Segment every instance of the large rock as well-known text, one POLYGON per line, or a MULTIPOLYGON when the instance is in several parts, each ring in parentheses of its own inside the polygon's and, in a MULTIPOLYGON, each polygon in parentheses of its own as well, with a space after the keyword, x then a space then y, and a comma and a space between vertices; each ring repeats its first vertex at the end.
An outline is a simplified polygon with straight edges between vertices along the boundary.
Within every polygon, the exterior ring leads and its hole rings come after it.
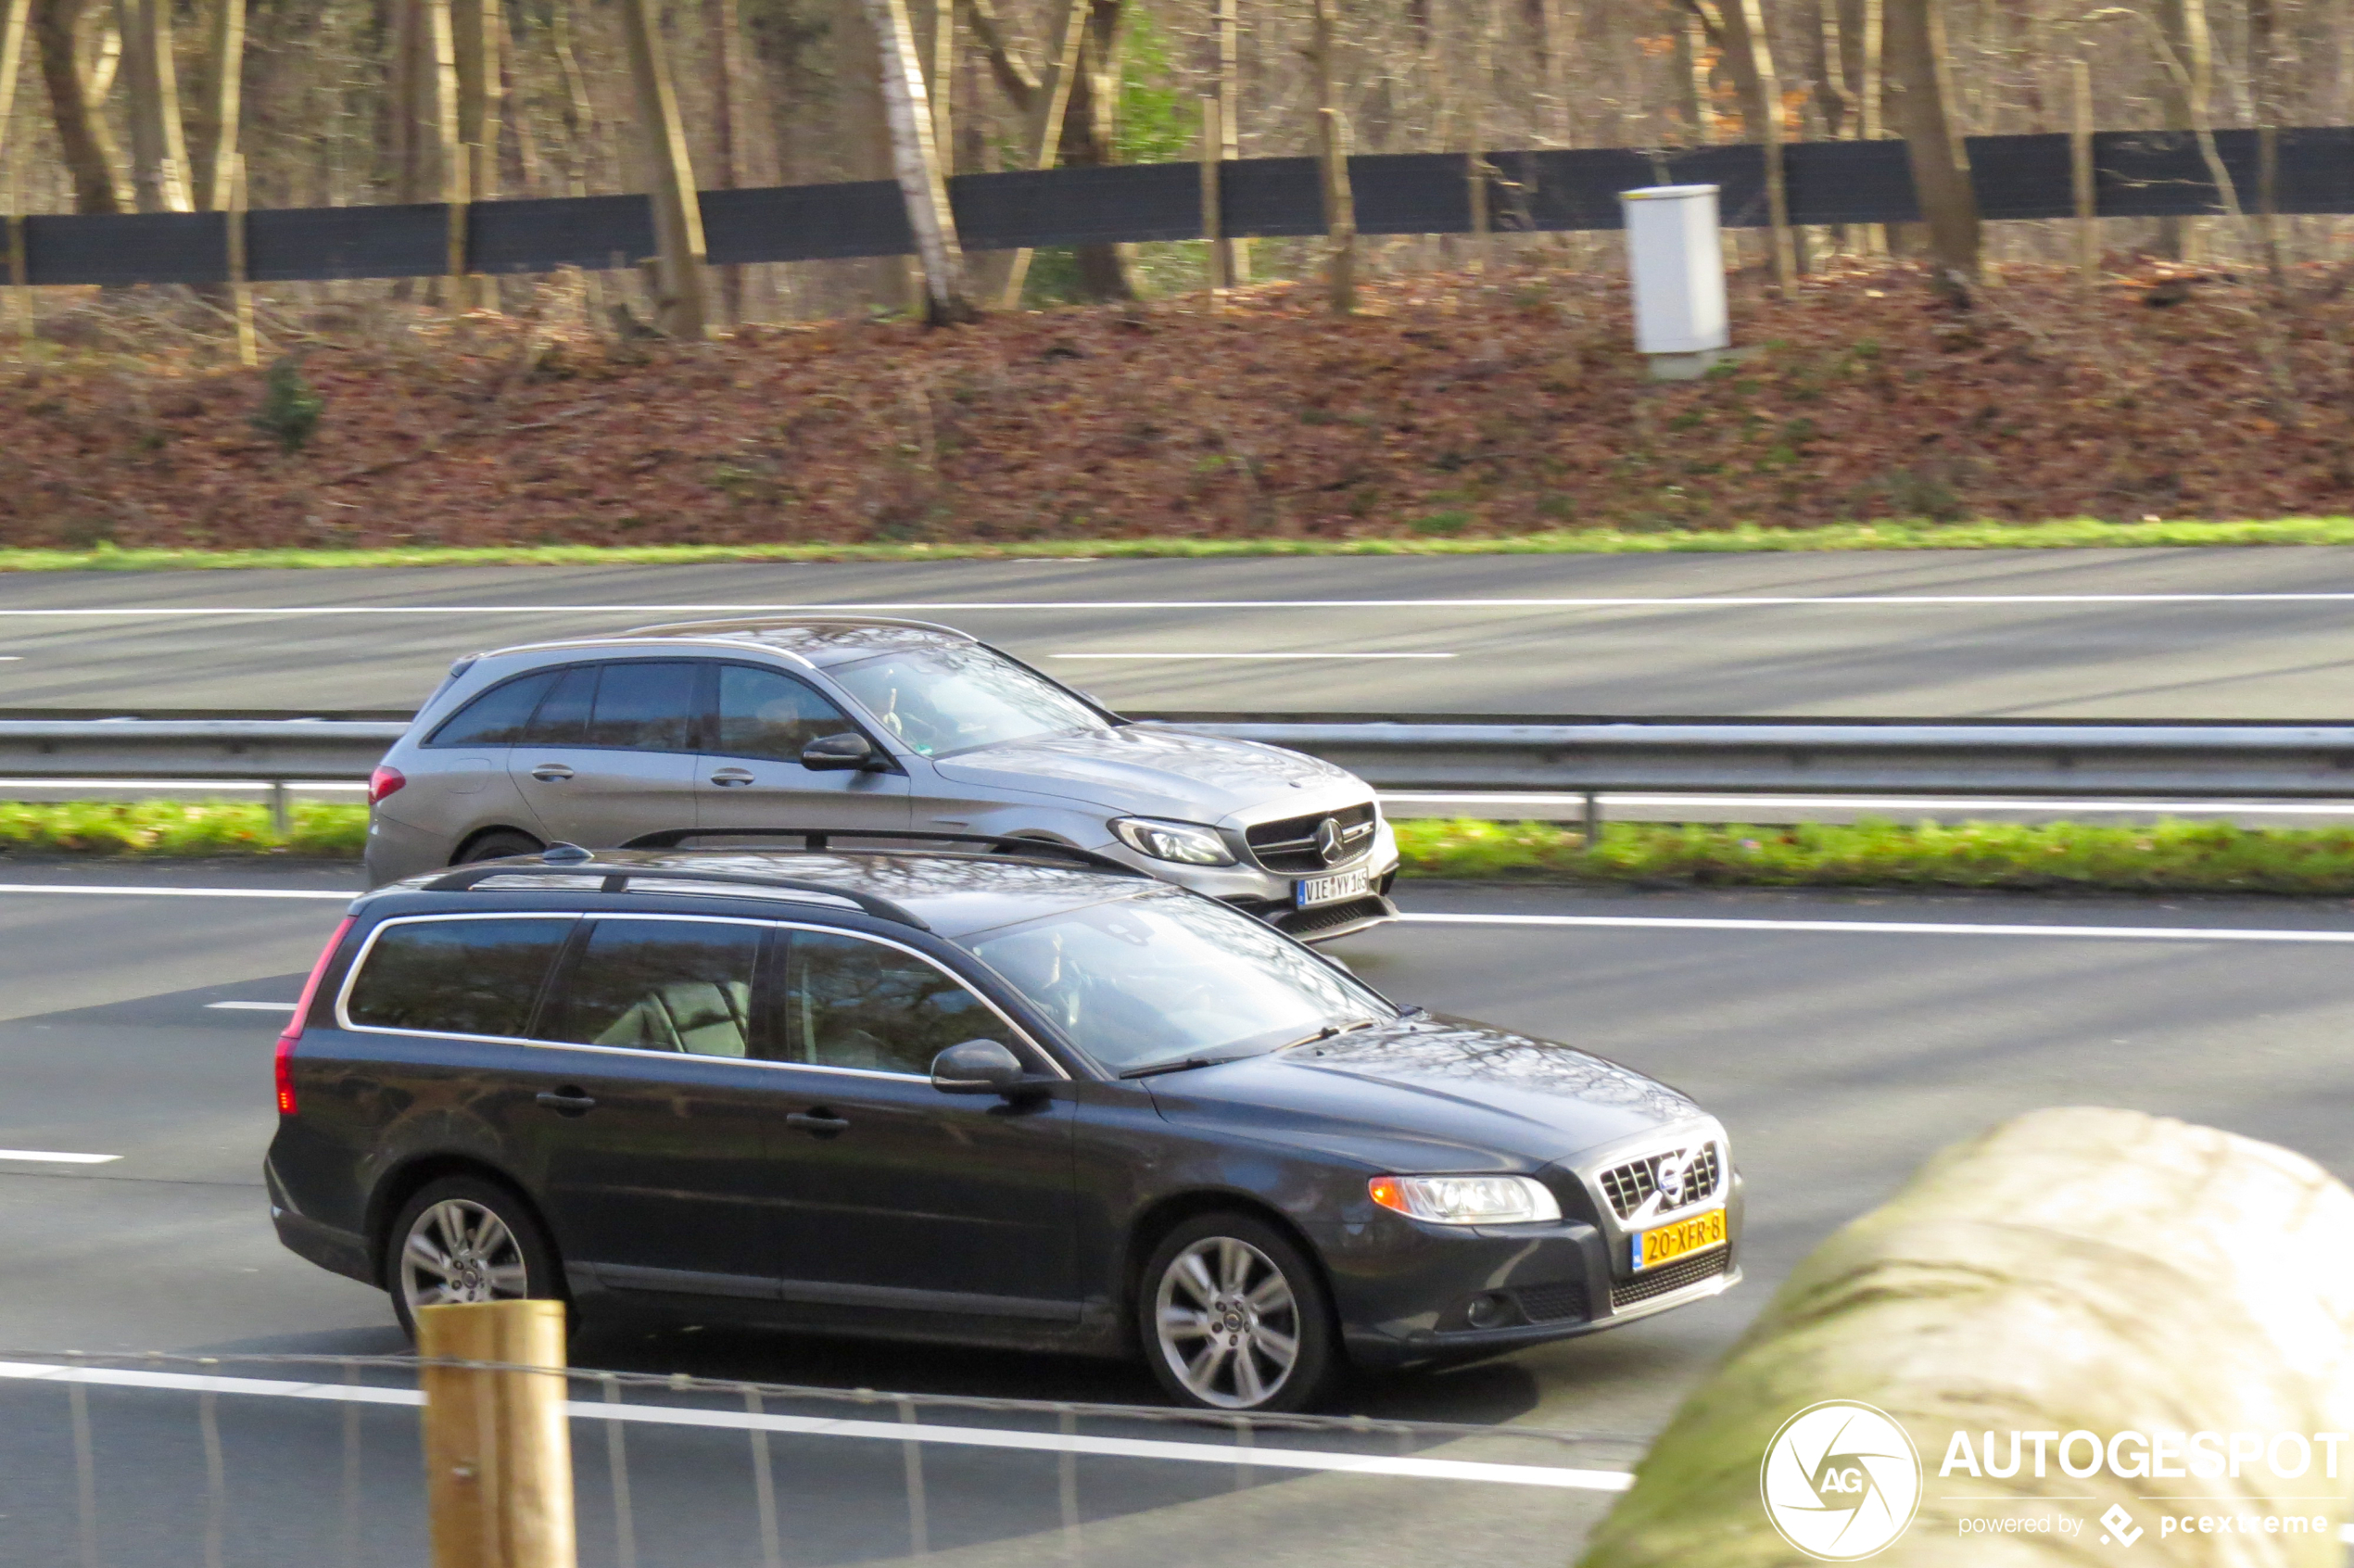
POLYGON ((1774 1530, 1760 1498, 1761 1461, 1782 1423, 1818 1400, 1858 1400, 1888 1412, 1909 1432, 1926 1472, 1917 1516, 1875 1564, 2342 1564, 2354 1442, 2339 1449, 2336 1481, 2325 1479, 2319 1449, 2305 1477, 2282 1481, 2260 1462, 2218 1477, 2159 1480, 2066 1476, 2056 1462, 2004 1479, 1939 1475, 1955 1432, 1997 1435, 1997 1456, 2006 1460, 2010 1432, 2354 1433, 2354 1195, 2306 1157, 2247 1138, 2130 1111, 2055 1108, 2026 1115, 1934 1157, 1892 1201, 1838 1232, 1804 1260, 1715 1373, 1689 1398, 1639 1468, 1636 1485, 1590 1539, 1581 1568, 1736 1568, 1809 1562, 1774 1530), (2082 1523, 2078 1533, 1964 1534, 1966 1521, 2068 1515, 2082 1523), (2256 1534, 2162 1532, 2160 1513, 2257 1518, 2256 1534), (2104 1541, 2099 1517, 2115 1503, 2144 1531, 2129 1550, 2104 1541), (2299 1534, 2264 1534, 2261 1515, 2320 1517, 2326 1527, 2299 1534))

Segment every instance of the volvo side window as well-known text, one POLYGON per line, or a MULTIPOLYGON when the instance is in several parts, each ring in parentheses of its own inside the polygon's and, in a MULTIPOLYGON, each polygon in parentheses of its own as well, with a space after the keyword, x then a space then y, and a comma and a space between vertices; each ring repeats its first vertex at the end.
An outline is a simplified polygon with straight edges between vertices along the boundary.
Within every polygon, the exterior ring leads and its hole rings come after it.
POLYGON ((432 747, 507 746, 521 743, 534 711, 555 682, 560 672, 547 669, 507 681, 475 699, 438 727, 425 743, 432 747))
POLYGON ((731 1057, 752 1055, 753 980, 763 931, 759 926, 702 921, 604 918, 596 921, 569 972, 564 1004, 545 1037, 571 1043, 731 1057))
POLYGON ((522 1038, 529 1028, 531 1012, 549 969, 572 926, 569 917, 429 920, 388 924, 378 931, 348 993, 346 1014, 353 1026, 463 1035, 522 1038))
POLYGON ((928 1076, 934 1056, 951 1044, 1004 1032, 996 1017, 981 999, 948 973, 914 955, 873 942, 837 934, 794 931, 789 941, 785 1003, 787 1059, 816 1065, 928 1076))
POLYGON ((723 664, 718 671, 716 752, 731 756, 796 762, 808 743, 821 737, 851 731, 856 727, 837 707, 807 685, 781 673, 743 665, 723 664))
POLYGON ((693 750, 701 667, 692 662, 629 661, 603 665, 586 740, 592 746, 653 752, 681 752, 693 750))

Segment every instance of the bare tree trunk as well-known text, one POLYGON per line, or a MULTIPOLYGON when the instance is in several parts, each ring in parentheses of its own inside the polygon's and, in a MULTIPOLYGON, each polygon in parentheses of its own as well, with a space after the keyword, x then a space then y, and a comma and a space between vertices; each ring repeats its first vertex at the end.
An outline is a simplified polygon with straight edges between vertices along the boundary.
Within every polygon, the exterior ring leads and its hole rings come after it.
MULTIPOLYGON (((2155 9, 2158 30, 2189 78, 2187 82, 2161 69, 2158 94, 2164 128, 2183 133, 2208 124, 2212 81, 2212 49, 2205 0, 2158 0, 2155 9)), ((2169 259, 2196 260, 2199 239, 2194 220, 2170 215, 2158 220, 2158 254, 2169 259)))
POLYGON ((188 164, 180 106, 171 29, 171 0, 118 0, 118 20, 127 55, 134 202, 141 212, 184 212, 192 209, 187 183, 188 164))
POLYGON ((1350 315, 1355 310, 1356 227, 1348 165, 1349 141, 1347 125, 1334 101, 1334 62, 1336 0, 1313 0, 1310 55, 1318 111, 1323 209, 1328 241, 1327 264, 1328 305, 1333 314, 1350 315))
POLYGON ((196 143, 193 150, 194 198, 199 210, 224 211, 229 208, 235 181, 235 156, 239 139, 247 21, 246 0, 217 0, 203 80, 193 119, 196 143))
POLYGON ((1725 50, 1741 101, 1748 135, 1762 144, 1776 285, 1786 289, 1793 284, 1797 269, 1795 246, 1790 223, 1779 83, 1759 0, 1723 0, 1721 15, 1725 50))
MULTIPOLYGON (((739 95, 743 72, 740 0, 709 0, 707 19, 713 35, 716 70, 713 95, 712 123, 715 156, 714 182, 716 188, 729 190, 740 188, 743 177, 741 150, 738 134, 739 95)), ((718 268, 722 307, 728 325, 741 325, 744 310, 744 268, 731 264, 718 268)))
MULTIPOLYGON (((1024 116, 1023 167, 1041 171, 1054 168, 1060 152, 1061 130, 1081 67, 1093 0, 1067 0, 1043 80, 1011 53, 987 0, 969 0, 977 38, 982 43, 1001 86, 1024 116)), ((1002 310, 1019 309, 1032 253, 1025 248, 1011 253, 991 252, 982 287, 983 297, 998 299, 1002 310)))
MULTIPOLYGON (((1115 136, 1118 87, 1117 47, 1123 0, 1091 0, 1080 68, 1072 81, 1069 103, 1061 124, 1060 161, 1068 167, 1107 167, 1118 162, 1115 136)), ((1086 245, 1074 247, 1081 297, 1099 301, 1133 299, 1136 292, 1125 252, 1118 245, 1086 245)))
POLYGON ((934 324, 968 322, 976 314, 967 292, 963 258, 940 166, 922 70, 905 0, 863 0, 880 45, 882 91, 895 175, 905 199, 925 285, 927 318, 934 324))
MULTIPOLYGON (((1885 106, 1885 0, 1862 0, 1859 25, 1858 117, 1860 140, 1878 140, 1886 136, 1885 106)), ((1869 255, 1886 255, 1890 249, 1887 225, 1879 223, 1865 225, 1865 248, 1869 255)))
POLYGON ((706 249, 696 187, 678 105, 653 0, 623 0, 621 10, 639 114, 646 142, 656 239, 657 326, 672 337, 699 340, 707 335, 708 310, 705 268, 706 249))
POLYGON ((117 152, 108 124, 92 101, 81 62, 80 32, 89 11, 87 0, 36 0, 32 21, 55 128, 74 187, 76 211, 87 214, 119 213, 130 206, 128 193, 119 187, 115 173, 117 152))
POLYGON ((1886 0, 1888 67, 1898 91, 1898 123, 1905 138, 1916 191, 1929 231, 1937 287, 1950 297, 1966 301, 1968 286, 1981 278, 1980 216, 1962 144, 1952 129, 1937 57, 1942 44, 1933 0, 1886 0))
POLYGON ((2258 216, 2259 241, 2275 300, 2285 298, 2278 207, 2278 131, 2283 117, 2279 88, 2282 63, 2278 57, 2278 21, 2273 0, 2246 0, 2250 92, 2259 139, 2258 216))
POLYGON ((1576 32, 1580 17, 1571 13, 1564 0, 1536 0, 1534 14, 1541 51, 1543 140, 1554 147, 1569 147, 1574 141, 1569 82, 1571 64, 1576 51, 1576 32))
MULTIPOLYGON (((12 151, 10 134, 14 122, 14 106, 21 68, 24 43, 30 18, 31 0, 6 0, 0 4, 0 168, 14 168, 5 162, 5 155, 12 151)), ((9 190, 8 214, 16 217, 15 190, 9 190)))

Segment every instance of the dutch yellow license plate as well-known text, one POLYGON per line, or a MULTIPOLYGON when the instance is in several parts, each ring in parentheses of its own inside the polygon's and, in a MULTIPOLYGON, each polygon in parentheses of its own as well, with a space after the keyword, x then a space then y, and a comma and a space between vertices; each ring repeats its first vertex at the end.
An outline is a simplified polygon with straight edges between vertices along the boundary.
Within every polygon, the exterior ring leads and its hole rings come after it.
POLYGON ((1632 1238, 1632 1265, 1639 1271, 1724 1244, 1728 1241, 1726 1211, 1720 1208, 1692 1219, 1646 1231, 1632 1238))

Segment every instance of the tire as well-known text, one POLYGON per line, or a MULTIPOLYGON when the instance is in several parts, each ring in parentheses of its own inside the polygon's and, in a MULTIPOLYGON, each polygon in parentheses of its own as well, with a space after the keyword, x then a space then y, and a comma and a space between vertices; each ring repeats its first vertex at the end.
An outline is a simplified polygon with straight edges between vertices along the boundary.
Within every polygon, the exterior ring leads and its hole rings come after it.
POLYGON ((565 1297, 558 1254, 528 1204, 513 1189, 480 1177, 456 1176, 431 1181, 404 1204, 387 1233, 381 1271, 401 1327, 413 1342, 416 1336, 415 1308, 446 1302, 565 1297), (411 1253, 412 1237, 431 1253, 411 1253))
POLYGON ((1217 1212, 1186 1220, 1163 1239, 1145 1265, 1137 1293, 1138 1333, 1151 1370, 1171 1399, 1190 1408, 1275 1413, 1304 1409, 1323 1395, 1341 1368, 1336 1328, 1327 1290, 1318 1269, 1290 1238, 1271 1223, 1245 1213, 1217 1212))
POLYGON ((469 841, 451 865, 464 865, 513 856, 538 854, 547 847, 531 835, 518 830, 500 828, 487 831, 469 841))

